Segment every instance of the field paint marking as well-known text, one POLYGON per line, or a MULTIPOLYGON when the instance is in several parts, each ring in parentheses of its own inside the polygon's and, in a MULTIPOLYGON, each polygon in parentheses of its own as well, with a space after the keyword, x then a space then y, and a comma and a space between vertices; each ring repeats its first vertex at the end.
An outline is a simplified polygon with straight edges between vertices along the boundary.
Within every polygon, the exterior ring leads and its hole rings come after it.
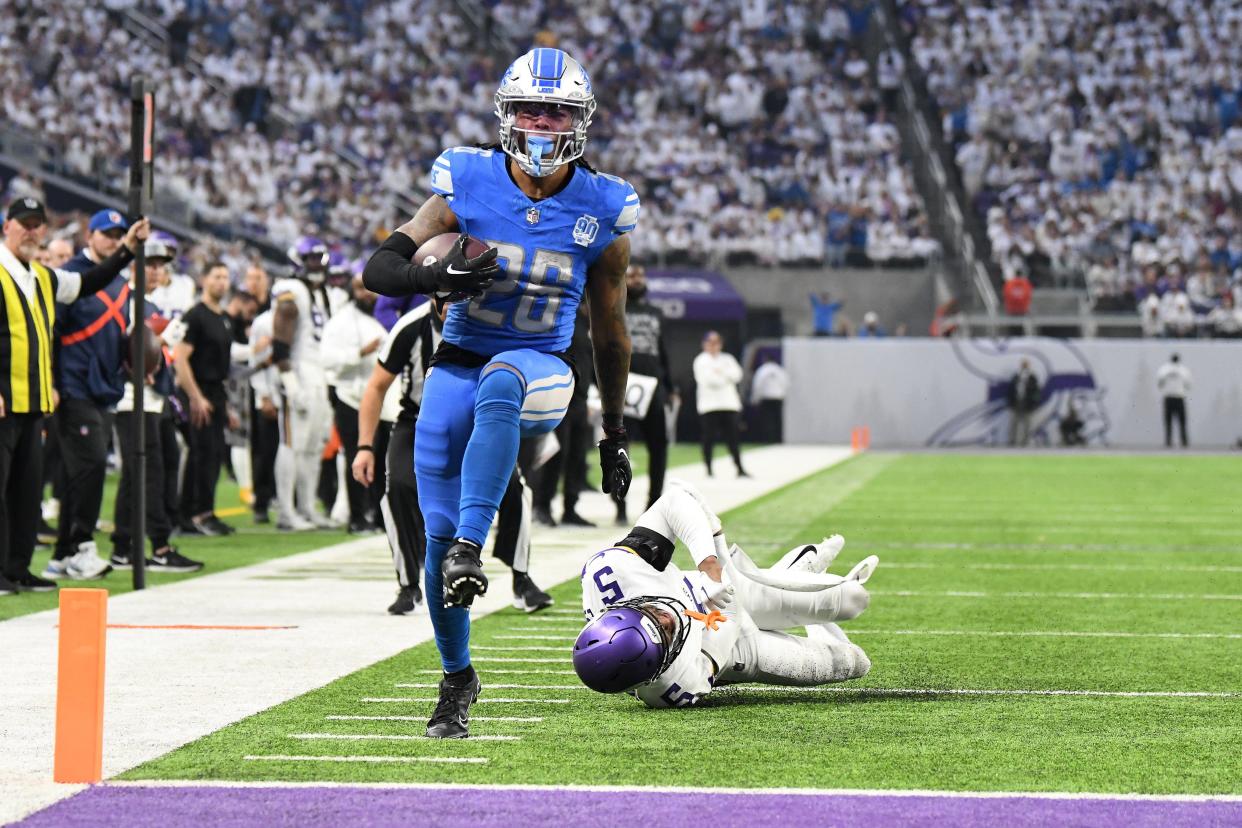
MULTIPOLYGON (((512 698, 478 698, 475 704, 487 704, 491 703, 498 704, 524 703, 537 704, 568 704, 572 701, 568 699, 534 699, 512 698)), ((364 697, 358 701, 366 703, 425 703, 438 702, 439 698, 423 697, 364 697)))
MULTIPOLYGON (((566 641, 570 642, 574 641, 575 637, 571 635, 567 636, 547 635, 497 635, 490 638, 497 640, 537 640, 560 641, 566 641)), ((480 647, 475 646, 470 649, 480 649, 480 647)))
MULTIPOLYGON (((567 658, 513 658, 490 656, 480 656, 472 659, 473 661, 482 662, 511 663, 530 663, 553 664, 562 664, 566 663, 567 658)), ((566 652, 567 657, 570 654, 566 652)))
POLYGON ((1002 544, 963 542, 912 542, 872 541, 867 543, 868 547, 879 549, 922 551, 988 551, 1037 552, 1119 552, 1168 554, 1175 553, 1221 553, 1236 554, 1239 550, 1237 546, 1188 546, 1166 545, 1102 544, 1034 543, 1018 543, 1002 544))
POLYGON ((899 591, 877 591, 870 593, 874 596, 891 597, 949 597, 972 598, 1037 598, 1074 599, 1173 600, 1218 600, 1237 601, 1242 600, 1242 594, 1202 594, 1164 593, 1048 592, 1015 591, 1005 592, 957 591, 899 591))
POLYGON ((1242 692, 1160 691, 1103 691, 1058 689, 1044 690, 1022 689, 973 689, 885 688, 815 687, 795 687, 768 685, 759 686, 731 686, 727 689, 745 692, 762 692, 829 693, 880 696, 926 695, 931 696, 949 695, 972 696, 1069 696, 1138 698, 1242 698, 1242 692))
MULTIPOLYGON (((315 739, 345 741, 380 741, 403 742, 425 741, 442 743, 443 739, 434 739, 430 736, 423 736, 412 734, 288 734, 289 739, 303 739, 310 740, 315 739)), ((522 741, 522 736, 471 736, 472 740, 488 742, 513 742, 522 741)))
POLYGON ((890 630, 853 628, 848 631, 850 635, 865 634, 892 635, 965 636, 1023 637, 1080 637, 1123 638, 1219 639, 1242 639, 1242 634, 1218 633, 1152 633, 1130 632, 1080 631, 983 631, 961 630, 890 630))
MULTIPOLYGON (((384 716, 349 715, 326 715, 325 720, 342 721, 397 721, 426 722, 427 716, 404 716, 400 715, 384 716)), ((498 716, 500 717, 470 716, 471 722, 510 722, 539 723, 543 721, 543 717, 498 716)))
MULTIPOLYGON (((498 646, 471 646, 471 651, 487 652, 491 651, 510 652, 541 651, 566 652, 568 649, 568 643, 564 646, 541 646, 537 645, 523 646, 512 645, 498 646)), ((560 639, 571 643, 574 639, 571 637, 560 639)))
MULTIPOLYGON (((553 675, 576 676, 576 672, 572 670, 525 669, 516 669, 488 668, 487 675, 501 674, 502 675, 510 674, 515 675, 553 675)), ((435 675, 443 675, 442 671, 438 669, 428 669, 426 670, 418 670, 419 673, 435 675)))
MULTIPOLYGON (((1021 571, 1029 570, 1038 571, 1133 571, 1231 573, 1242 573, 1242 566, 1149 565, 1069 564, 1018 564, 996 563, 970 563, 969 568, 973 570, 1021 571)), ((925 562, 892 562, 885 560, 884 565, 886 569, 928 569, 943 570, 946 564, 925 562)))
MULTIPOLYGON (((519 684, 486 684, 485 689, 514 689, 537 690, 582 690, 589 689, 582 685, 541 685, 519 684)), ((394 687, 410 689, 430 689, 437 688, 439 684, 423 683, 398 683, 394 687)))
POLYGON ((270 626, 266 625, 206 625, 184 624, 160 625, 125 624, 108 624, 107 629, 150 630, 184 630, 233 631, 258 631, 298 629, 297 625, 270 626))
POLYGON ((247 755, 242 758, 247 761, 293 761, 385 763, 418 763, 422 762, 433 763, 460 764, 486 764, 490 761, 486 758, 464 757, 404 757, 370 756, 365 755, 353 756, 280 755, 247 755))
MULTIPOLYGON (((764 788, 709 787, 683 788, 666 786, 553 785, 472 783, 471 789, 490 791, 540 791, 552 793, 567 791, 688 795, 712 794, 758 796, 789 796, 930 797, 944 798, 995 799, 1027 798, 1031 799, 1178 802, 1242 802, 1242 794, 1138 794, 1130 793, 1031 791, 955 791, 920 789, 764 788)), ((100 787, 178 788, 338 788, 460 790, 461 785, 449 783, 403 782, 278 781, 176 780, 104 780, 100 787)), ((392 760, 400 757, 369 757, 375 760, 392 760)), ((319 759, 324 757, 304 757, 308 759, 319 759)))

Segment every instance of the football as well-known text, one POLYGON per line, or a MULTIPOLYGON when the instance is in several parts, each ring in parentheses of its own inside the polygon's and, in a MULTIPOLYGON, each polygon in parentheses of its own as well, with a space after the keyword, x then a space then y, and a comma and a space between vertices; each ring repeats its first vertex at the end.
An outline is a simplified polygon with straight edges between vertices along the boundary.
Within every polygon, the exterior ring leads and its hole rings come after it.
MULTIPOLYGON (((154 328, 157 323, 153 317, 148 326, 142 327, 145 334, 144 344, 145 348, 144 365, 145 371, 148 376, 157 372, 161 365, 162 343, 154 328)), ((126 355, 125 362, 128 371, 132 369, 131 355, 133 346, 136 342, 139 329, 135 328, 130 335, 131 350, 126 355)), ((168 324, 165 319, 164 325, 168 324)))
MULTIPOLYGON (((436 262, 446 255, 462 234, 454 233, 443 233, 432 238, 422 244, 415 253, 413 260, 416 264, 425 265, 436 262)), ((465 254, 467 258, 474 258, 484 253, 489 249, 487 245, 480 241, 467 236, 465 254)))

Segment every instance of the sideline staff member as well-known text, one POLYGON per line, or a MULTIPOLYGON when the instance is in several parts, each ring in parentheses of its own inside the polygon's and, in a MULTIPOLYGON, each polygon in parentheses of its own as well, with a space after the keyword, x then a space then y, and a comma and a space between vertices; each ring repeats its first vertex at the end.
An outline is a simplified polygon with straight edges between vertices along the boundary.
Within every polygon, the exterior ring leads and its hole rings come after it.
MULTIPOLYGON (((38 481, 42 479, 42 418, 53 411, 52 350, 56 302, 67 304, 105 288, 133 257, 131 238, 103 262, 80 274, 47 269, 36 261, 48 230, 44 205, 32 198, 19 198, 9 205, 3 227, 4 243, 0 245, 0 596, 20 591, 50 591, 56 585, 29 572, 41 511, 38 481)), ((132 227, 134 239, 145 237, 149 226, 144 218, 132 227)))

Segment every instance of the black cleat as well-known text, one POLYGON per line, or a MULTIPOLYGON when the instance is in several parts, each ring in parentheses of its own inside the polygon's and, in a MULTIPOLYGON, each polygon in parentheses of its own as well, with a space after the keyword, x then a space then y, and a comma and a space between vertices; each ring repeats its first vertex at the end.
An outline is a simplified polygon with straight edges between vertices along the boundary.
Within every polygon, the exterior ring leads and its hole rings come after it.
POLYGON ((563 514, 561 520, 561 525, 583 527, 595 527, 596 524, 582 517, 572 510, 566 510, 563 514))
POLYGON ((387 612, 393 615, 403 615, 413 613, 423 602, 423 595, 417 585, 400 587, 396 600, 388 607, 387 612))
POLYGON ((513 587, 514 597, 513 606, 528 613, 533 613, 553 605, 554 599, 535 584, 528 574, 514 571, 513 576, 513 587))
POLYGON ((481 564, 481 548, 469 540, 459 539, 448 550, 443 560, 441 569, 443 580, 444 603, 446 607, 470 608, 475 598, 486 594, 488 581, 481 564))
POLYGON ((540 525, 551 527, 557 527, 557 521, 552 517, 550 509, 546 506, 536 504, 532 510, 532 515, 535 522, 540 525))
POLYGON ((426 734, 427 738, 450 739, 460 739, 469 737, 469 707, 477 698, 481 688, 477 674, 471 669, 468 677, 454 678, 444 677, 439 685, 439 700, 427 727, 426 734))

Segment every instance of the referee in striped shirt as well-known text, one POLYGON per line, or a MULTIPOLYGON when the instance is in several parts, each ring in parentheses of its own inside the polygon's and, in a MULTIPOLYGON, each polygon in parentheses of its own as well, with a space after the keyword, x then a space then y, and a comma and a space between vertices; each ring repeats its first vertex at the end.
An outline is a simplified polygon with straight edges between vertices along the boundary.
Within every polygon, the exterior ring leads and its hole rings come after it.
MULTIPOLYGON (((104 288, 134 257, 128 245, 123 245, 112 255, 82 274, 46 268, 37 259, 47 233, 47 215, 42 203, 32 198, 20 198, 11 203, 6 212, 0 249, 0 596, 22 591, 51 591, 56 585, 29 572, 39 523, 42 471, 42 419, 54 409, 52 361, 56 302, 67 304, 104 288)), ((135 237, 145 238, 149 227, 145 218, 135 226, 135 237)))

